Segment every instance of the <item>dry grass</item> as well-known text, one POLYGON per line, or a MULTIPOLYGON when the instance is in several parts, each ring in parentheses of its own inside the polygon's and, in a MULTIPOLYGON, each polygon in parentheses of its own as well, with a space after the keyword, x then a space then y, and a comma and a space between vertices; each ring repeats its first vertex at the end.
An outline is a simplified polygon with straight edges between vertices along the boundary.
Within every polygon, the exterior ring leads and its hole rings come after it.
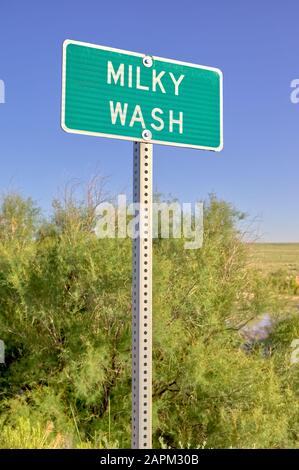
POLYGON ((299 275, 299 243, 255 243, 249 245, 251 254, 251 262, 260 269, 266 273, 276 272, 281 269, 285 270, 291 275, 299 275))

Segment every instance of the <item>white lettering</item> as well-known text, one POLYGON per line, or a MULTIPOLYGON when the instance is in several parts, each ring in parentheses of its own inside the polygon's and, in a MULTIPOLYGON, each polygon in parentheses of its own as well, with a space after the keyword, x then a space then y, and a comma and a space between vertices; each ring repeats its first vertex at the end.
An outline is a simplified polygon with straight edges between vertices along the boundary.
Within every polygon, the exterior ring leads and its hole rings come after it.
POLYGON ((128 87, 131 88, 132 88, 132 65, 129 65, 128 68, 129 68, 128 73, 128 87))
POLYGON ((164 122, 162 118, 156 115, 159 114, 163 114, 163 113, 162 109, 158 108, 154 108, 151 113, 152 119, 159 122, 161 124, 157 125, 151 122, 151 127, 157 131, 162 131, 164 128, 164 122))
POLYGON ((179 112, 179 119, 174 119, 173 114, 173 110, 170 110, 169 113, 169 132, 173 133, 173 124, 178 124, 179 126, 179 133, 182 134, 183 132, 183 112, 179 112))
POLYGON ((139 105, 136 105, 130 122, 129 126, 132 127, 134 126, 135 122, 140 122, 142 126, 143 129, 145 129, 145 124, 141 109, 139 105))
POLYGON ((156 88, 157 84, 158 84, 162 92, 162 93, 166 93, 165 89, 161 81, 161 79, 165 73, 165 71, 161 71, 157 76, 156 73, 157 73, 155 69, 153 70, 152 79, 152 88, 153 92, 156 92, 156 88))
POLYGON ((291 96, 291 102, 294 104, 298 104, 299 102, 299 79, 294 79, 291 83, 291 87, 296 89, 292 91, 291 96))
POLYGON ((96 207, 96 215, 97 219, 96 226, 94 230, 97 237, 100 238, 115 238, 115 209, 112 203, 105 202, 101 204, 96 207))
POLYGON ((120 121, 122 126, 124 126, 126 122, 126 117, 128 106, 127 102, 126 104, 125 102, 123 110, 120 102, 117 102, 116 105, 115 109, 114 107, 114 102, 112 101, 110 101, 110 107, 111 121, 113 125, 115 125, 118 117, 119 115, 120 121))
POLYGON ((140 81, 140 68, 139 65, 136 69, 136 88, 142 90, 144 90, 148 91, 149 89, 149 87, 141 84, 140 81))
POLYGON ((113 65, 111 61, 108 61, 107 76, 107 83, 110 84, 112 83, 112 77, 116 85, 119 79, 120 79, 120 86, 124 86, 124 64, 120 64, 118 68, 117 72, 115 72, 113 65))
POLYGON ((175 95, 179 95, 179 86, 182 81, 183 80, 185 76, 184 75, 180 75, 180 76, 176 81, 176 79, 172 73, 170 71, 169 74, 174 84, 175 88, 175 95))
POLYGON ((6 103, 5 102, 5 88, 4 81, 2 80, 0 80, 0 104, 6 103))

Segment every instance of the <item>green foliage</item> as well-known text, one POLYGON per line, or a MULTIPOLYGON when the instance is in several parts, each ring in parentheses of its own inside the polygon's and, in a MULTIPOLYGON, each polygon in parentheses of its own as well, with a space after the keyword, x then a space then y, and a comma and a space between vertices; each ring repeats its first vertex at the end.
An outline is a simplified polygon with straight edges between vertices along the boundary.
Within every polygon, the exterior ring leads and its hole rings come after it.
POLYGON ((15 241, 18 240, 22 245, 32 238, 38 225, 40 212, 31 199, 24 199, 19 195, 14 193, 5 197, 0 208, 0 240, 2 243, 15 241))
MULTIPOLYGON (((4 199, 0 215, 0 334, 6 345, 6 365, 1 367, 0 426, 0 447, 99 447, 130 447, 131 393, 131 241, 127 239, 97 239, 92 231, 93 219, 90 205, 71 203, 64 205, 55 201, 53 219, 42 223, 33 202, 14 195, 4 199)), ((243 323, 266 310, 283 314, 283 308, 271 284, 247 266, 247 248, 240 240, 237 225, 244 215, 234 210, 230 205, 211 196, 205 207, 204 246, 198 250, 184 250, 184 240, 156 240, 154 246, 154 380, 153 389, 154 447, 299 447, 298 365, 290 365, 291 341, 299 336, 298 315, 288 315, 279 323, 270 339, 271 353, 266 357, 258 347, 250 355, 243 352, 238 330, 243 323)))
POLYGON ((284 269, 280 268, 280 269, 276 271, 269 274, 269 279, 274 288, 281 294, 292 295, 299 295, 299 281, 298 283, 299 278, 293 275, 291 275, 284 269))

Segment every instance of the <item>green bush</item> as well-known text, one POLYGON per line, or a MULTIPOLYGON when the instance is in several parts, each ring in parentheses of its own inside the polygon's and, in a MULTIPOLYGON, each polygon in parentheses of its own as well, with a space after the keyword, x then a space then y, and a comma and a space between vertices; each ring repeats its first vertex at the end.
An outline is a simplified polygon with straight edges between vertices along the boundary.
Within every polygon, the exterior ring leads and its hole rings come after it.
MULTIPOLYGON (((10 196, 3 201, 0 216, 0 334, 6 345, 6 365, 1 367, 0 428, 0 447, 130 447, 131 392, 131 241, 127 239, 97 239, 93 233, 90 207, 74 203, 64 206, 56 202, 52 219, 43 222, 32 201, 10 196)), ((282 308, 272 286, 247 266, 247 252, 236 227, 243 216, 226 203, 212 196, 206 204, 204 244, 201 250, 183 250, 184 240, 156 240, 154 246, 154 299, 153 314, 154 336, 153 430, 155 447, 299 447, 298 414, 298 366, 289 364, 291 341, 299 335, 298 316, 289 316, 273 333, 271 354, 265 358, 258 349, 247 355, 240 348, 242 340, 238 332, 240 325, 266 310, 276 312, 282 308)))

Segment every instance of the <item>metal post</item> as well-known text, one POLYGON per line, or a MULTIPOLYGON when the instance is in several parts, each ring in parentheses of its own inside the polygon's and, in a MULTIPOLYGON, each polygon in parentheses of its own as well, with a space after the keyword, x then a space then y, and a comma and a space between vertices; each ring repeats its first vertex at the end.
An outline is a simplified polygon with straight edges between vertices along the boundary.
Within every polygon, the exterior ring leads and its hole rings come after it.
POLYGON ((132 337, 132 449, 148 449, 152 447, 152 155, 153 151, 152 144, 142 143, 134 143, 133 172, 133 203, 140 203, 139 210, 139 223, 135 228, 133 244, 133 270, 132 337))

